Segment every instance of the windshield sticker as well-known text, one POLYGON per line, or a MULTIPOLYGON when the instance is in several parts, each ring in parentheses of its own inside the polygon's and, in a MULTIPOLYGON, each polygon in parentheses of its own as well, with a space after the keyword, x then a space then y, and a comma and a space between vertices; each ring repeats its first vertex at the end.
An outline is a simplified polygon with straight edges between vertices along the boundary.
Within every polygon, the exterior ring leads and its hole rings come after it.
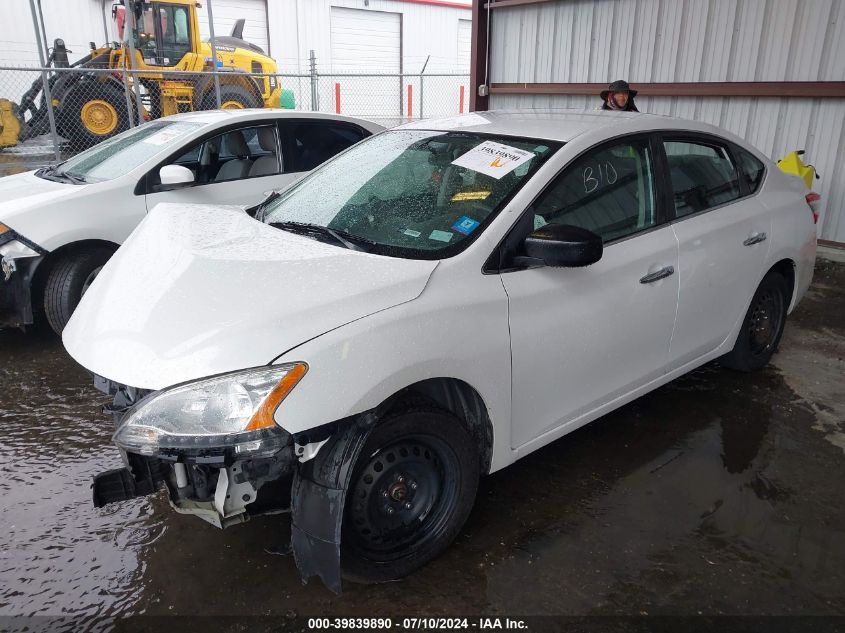
POLYGON ((192 124, 172 124, 142 140, 143 143, 159 146, 165 145, 176 139, 186 133, 198 127, 192 124))
POLYGON ((453 233, 446 231, 437 230, 433 230, 429 236, 429 239, 438 241, 447 242, 452 241, 453 233))
POLYGON ((450 201, 454 202, 484 200, 491 195, 492 191, 470 191, 466 192, 461 192, 454 194, 450 201))
POLYGON ((414 238, 418 238, 421 236, 421 232, 419 231, 414 230, 410 229, 406 229, 402 231, 403 234, 414 238))
POLYGON ((470 235, 481 223, 467 216, 462 216, 452 225, 452 229, 464 235, 470 235))
POLYGON ((453 165, 466 168, 492 177, 496 179, 500 179, 535 156, 532 152, 491 141, 485 141, 452 162, 453 165))

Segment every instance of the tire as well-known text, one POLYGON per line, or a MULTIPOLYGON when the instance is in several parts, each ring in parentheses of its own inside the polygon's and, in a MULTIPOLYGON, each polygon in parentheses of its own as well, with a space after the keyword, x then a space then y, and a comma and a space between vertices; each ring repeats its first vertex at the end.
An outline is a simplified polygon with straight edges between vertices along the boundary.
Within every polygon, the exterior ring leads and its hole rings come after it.
POLYGON ((473 505, 478 485, 480 460, 476 447, 459 419, 448 412, 432 407, 418 407, 393 414, 373 430, 358 459, 347 492, 342 541, 342 572, 346 579, 361 583, 385 582, 402 578, 439 556, 453 541, 468 517, 473 505))
MULTIPOLYGON (((255 95, 243 86, 235 85, 221 85, 221 104, 223 109, 252 108, 261 108, 263 105, 263 101, 259 100, 255 95)), ((202 110, 210 110, 217 109, 216 95, 213 86, 211 90, 204 98, 202 105, 202 110)))
POLYGON ((68 254, 54 264, 47 277, 44 294, 44 310, 48 321, 53 330, 60 335, 87 288, 113 253, 106 249, 92 249, 68 254))
POLYGON ((123 89, 113 84, 93 81, 81 81, 74 85, 62 101, 58 111, 60 133, 71 142, 73 149, 82 149, 87 148, 129 129, 130 125, 130 117, 127 111, 127 103, 123 89))
POLYGON ((767 365, 777 348, 783 333, 789 301, 789 284, 782 275, 771 270, 763 279, 753 297, 734 347, 731 351, 720 359, 720 363, 726 367, 740 371, 749 372, 761 369, 767 365))

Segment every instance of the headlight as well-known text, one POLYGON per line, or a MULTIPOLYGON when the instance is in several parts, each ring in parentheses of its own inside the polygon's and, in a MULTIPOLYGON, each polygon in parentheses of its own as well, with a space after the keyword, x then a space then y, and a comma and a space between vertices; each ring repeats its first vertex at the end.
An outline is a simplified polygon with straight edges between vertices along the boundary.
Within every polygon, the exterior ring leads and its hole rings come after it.
POLYGON ((0 257, 8 260, 29 257, 34 257, 39 255, 39 253, 18 241, 14 239, 0 246, 0 257))
POLYGON ((279 405, 306 373, 308 367, 303 362, 244 371, 202 380, 171 388, 152 394, 129 410, 113 438, 116 444, 129 452, 175 458, 182 456, 220 457, 248 454, 253 457, 273 454, 284 445, 286 434, 274 421, 274 414, 279 405))

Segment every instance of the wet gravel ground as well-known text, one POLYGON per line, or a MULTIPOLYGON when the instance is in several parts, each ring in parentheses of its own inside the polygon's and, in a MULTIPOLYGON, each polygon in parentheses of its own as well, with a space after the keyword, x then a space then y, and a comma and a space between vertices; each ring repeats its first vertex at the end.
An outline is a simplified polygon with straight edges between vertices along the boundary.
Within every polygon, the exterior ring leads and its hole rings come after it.
POLYGON ((709 365, 540 450, 483 481, 475 508, 457 542, 439 559, 404 581, 378 586, 346 585, 344 594, 335 597, 316 580, 303 587, 291 558, 269 553, 287 542, 290 524, 286 516, 266 517, 223 531, 171 511, 162 495, 97 510, 91 505, 90 476, 121 464, 111 443, 109 423, 99 410, 105 399, 52 336, 0 331, 0 539, 0 615, 59 614, 96 617, 138 614, 272 615, 483 614, 707 614, 845 614, 845 285, 845 266, 820 262, 811 291, 788 322, 781 349, 770 369, 748 376, 709 365))

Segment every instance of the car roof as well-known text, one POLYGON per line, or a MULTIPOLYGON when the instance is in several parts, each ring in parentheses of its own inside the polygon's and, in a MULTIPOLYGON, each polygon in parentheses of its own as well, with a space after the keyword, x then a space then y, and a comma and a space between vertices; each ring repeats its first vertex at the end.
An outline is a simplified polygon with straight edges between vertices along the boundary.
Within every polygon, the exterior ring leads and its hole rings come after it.
POLYGON ((729 138, 733 136, 718 128, 704 123, 666 116, 643 113, 596 110, 529 109, 523 110, 495 110, 461 115, 444 119, 434 119, 411 122, 395 129, 424 129, 442 131, 476 132, 503 136, 526 137, 566 142, 588 132, 599 132, 628 133, 658 129, 674 129, 710 132, 729 138))
POLYGON ((175 120, 201 123, 205 125, 215 124, 222 125, 233 123, 270 119, 299 119, 330 120, 354 123, 362 126, 373 132, 383 129, 382 125, 363 119, 336 114, 297 110, 290 110, 278 108, 253 108, 251 109, 232 109, 199 111, 182 113, 165 117, 165 120, 175 120))

